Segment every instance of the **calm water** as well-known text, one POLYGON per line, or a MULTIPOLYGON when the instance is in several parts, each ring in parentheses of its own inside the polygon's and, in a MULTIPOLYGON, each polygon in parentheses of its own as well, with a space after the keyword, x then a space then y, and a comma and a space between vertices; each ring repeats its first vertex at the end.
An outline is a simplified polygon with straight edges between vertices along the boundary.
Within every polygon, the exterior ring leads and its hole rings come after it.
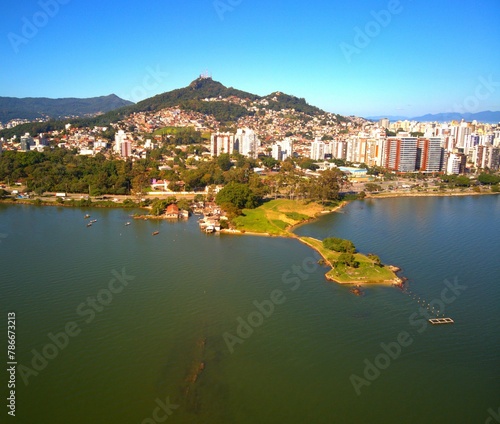
MULTIPOLYGON (((0 206, 1 321, 0 332, 5 335, 7 311, 16 311, 18 362, 38 374, 17 373, 17 422, 25 424, 52 423, 162 423, 165 417, 156 407, 168 399, 176 407, 166 422, 187 423, 485 423, 489 408, 498 411, 500 396, 500 260, 500 196, 400 199, 354 202, 342 211, 297 229, 297 233, 322 238, 333 235, 352 239, 361 252, 376 252, 384 262, 402 266, 414 298, 390 287, 370 287, 364 297, 354 297, 348 289, 324 280, 325 268, 311 266, 315 253, 294 240, 245 236, 207 236, 199 232, 195 218, 179 223, 132 221, 123 210, 87 210, 46 207, 0 206), (447 282, 457 287, 455 296, 447 292, 446 316, 454 318, 455 325, 427 328, 419 314, 418 297, 423 304, 438 304, 447 282), (258 325, 250 335, 245 334, 228 348, 224 335, 236 336, 239 316, 258 325), (385 355, 380 343, 393 344, 406 331, 412 343, 394 350, 394 360, 385 355), (363 374, 367 363, 378 360, 382 369, 368 379, 363 374), (365 379, 358 396, 351 381, 353 374, 365 379), (88 211, 98 222, 88 229, 82 216, 88 211), (258 314, 254 302, 265 302, 267 317, 258 314), (113 271, 126 276, 125 285, 116 280, 113 271), (57 348, 49 335, 58 335, 62 348, 57 348), (75 337, 60 335, 68 324, 75 337), (40 351, 52 358, 40 364, 40 351), (268 303, 271 298, 277 301, 272 312, 268 303)), ((0 394, 5 395, 8 376, 5 372, 0 394)))

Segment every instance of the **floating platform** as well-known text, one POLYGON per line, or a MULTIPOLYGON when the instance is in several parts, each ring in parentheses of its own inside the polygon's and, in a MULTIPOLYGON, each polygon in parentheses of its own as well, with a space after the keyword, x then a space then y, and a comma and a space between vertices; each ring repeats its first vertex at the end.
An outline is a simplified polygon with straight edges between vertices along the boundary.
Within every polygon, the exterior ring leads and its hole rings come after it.
POLYGON ((454 320, 450 318, 434 318, 436 319, 431 319, 427 320, 432 324, 434 325, 447 324, 453 324, 454 322, 454 320))

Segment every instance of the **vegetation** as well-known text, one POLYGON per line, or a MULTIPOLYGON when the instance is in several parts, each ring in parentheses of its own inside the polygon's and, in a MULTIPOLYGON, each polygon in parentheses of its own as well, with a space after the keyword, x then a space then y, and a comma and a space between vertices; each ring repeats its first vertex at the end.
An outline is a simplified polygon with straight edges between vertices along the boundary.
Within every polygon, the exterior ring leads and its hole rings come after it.
POLYGON ((300 240, 306 244, 312 247, 320 253, 328 264, 332 266, 331 270, 327 272, 326 277, 340 283, 348 284, 357 283, 383 283, 385 284, 394 282, 397 278, 396 274, 388 267, 380 264, 374 256, 368 255, 368 256, 358 253, 341 253, 325 248, 322 241, 308 237, 301 237, 300 240))
POLYGON ((482 173, 478 176, 478 180, 481 184, 486 185, 497 185, 500 181, 500 176, 498 175, 491 174, 487 173, 482 173))
POLYGON ((443 182, 447 184, 449 188, 462 187, 470 187, 471 183, 471 181, 469 177, 462 175, 442 175, 440 178, 443 182))
POLYGON ((41 152, 33 151, 22 153, 10 151, 4 152, 0 158, 0 180, 22 181, 26 184, 28 191, 33 191, 38 194, 48 191, 59 192, 88 193, 92 195, 111 194, 126 194, 130 193, 131 180, 139 169, 140 164, 136 164, 134 169, 132 163, 119 160, 107 160, 103 155, 99 154, 93 157, 79 156, 73 151, 55 148, 57 149, 41 152))
POLYGON ((0 122, 7 122, 13 119, 28 119, 32 120, 48 116, 52 118, 56 118, 72 116, 81 116, 111 111, 133 103, 120 98, 115 95, 104 96, 84 99, 70 98, 55 99, 43 98, 22 98, 0 97, 0 122))
POLYGON ((327 238, 323 240, 323 247, 327 249, 342 253, 347 253, 351 254, 356 252, 356 249, 354 245, 351 241, 339 238, 330 237, 332 238, 327 238))
POLYGON ((274 235, 289 236, 290 234, 286 229, 289 227, 300 223, 307 219, 313 218, 323 210, 322 206, 313 202, 306 203, 301 201, 282 199, 268 201, 255 209, 244 209, 241 215, 233 219, 234 227, 239 230, 274 235))
POLYGON ((222 189, 216 196, 216 202, 224 208, 224 206, 229 205, 240 210, 245 208, 250 209, 256 208, 262 199, 257 195, 253 191, 248 184, 239 183, 235 182, 231 182, 222 189))

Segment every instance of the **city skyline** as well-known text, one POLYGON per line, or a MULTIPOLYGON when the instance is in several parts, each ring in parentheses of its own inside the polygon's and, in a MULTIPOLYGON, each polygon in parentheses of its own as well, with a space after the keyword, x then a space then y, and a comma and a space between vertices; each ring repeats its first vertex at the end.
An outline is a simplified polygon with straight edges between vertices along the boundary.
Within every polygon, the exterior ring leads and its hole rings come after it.
POLYGON ((19 4, 8 3, 0 20, 3 30, 0 47, 4 61, 0 83, 0 95, 16 97, 88 97, 113 94, 134 102, 185 86, 207 69, 214 79, 226 85, 261 95, 278 91, 304 98, 311 104, 330 112, 360 116, 389 115, 415 116, 430 113, 500 110, 500 54, 495 47, 500 35, 500 31, 495 24, 500 12, 500 4, 492 0, 460 5, 446 1, 428 3, 395 0, 336 5, 322 0, 307 4, 270 3, 261 1, 219 0, 186 4, 151 1, 139 5, 127 0, 118 8, 93 1, 82 3, 66 0, 29 1, 19 4))

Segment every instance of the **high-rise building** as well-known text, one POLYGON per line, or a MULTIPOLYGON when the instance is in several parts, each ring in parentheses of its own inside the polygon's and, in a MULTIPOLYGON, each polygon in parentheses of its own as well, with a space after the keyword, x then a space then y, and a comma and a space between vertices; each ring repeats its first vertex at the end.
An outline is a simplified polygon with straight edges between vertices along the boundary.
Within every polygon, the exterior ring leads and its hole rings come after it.
POLYGON ((234 146, 239 148, 239 153, 245 156, 250 157, 254 159, 258 157, 258 150, 261 144, 261 142, 256 134, 253 130, 249 129, 238 129, 236 134, 234 138, 234 146))
POLYGON ((118 153, 122 152, 121 151, 121 145, 125 140, 126 142, 126 135, 124 131, 123 130, 119 130, 115 135, 115 142, 114 151, 118 153))
POLYGON ((383 161, 382 166, 390 170, 398 172, 414 172, 416 169, 417 145, 417 137, 401 137, 399 138, 391 137, 386 139, 382 156, 383 161))
POLYGON ((380 127, 387 129, 389 128, 390 124, 390 122, 388 118, 381 118, 378 123, 380 127))
POLYGON ((475 167, 484 169, 488 168, 491 170, 495 171, 500 169, 500 148, 496 147, 491 144, 485 145, 487 146, 479 145, 475 146, 472 151, 472 161, 475 167))
POLYGON ((325 143, 318 138, 316 138, 311 144, 310 158, 314 160, 324 160, 325 156, 325 143))
POLYGON ((419 138, 417 142, 417 152, 415 169, 421 172, 428 173, 441 172, 443 168, 444 155, 443 142, 442 137, 432 137, 428 138, 419 138))
POLYGON ((288 137, 287 137, 280 143, 281 149, 282 160, 286 160, 286 158, 291 157, 293 154, 293 140, 292 140, 288 137))
MULTIPOLYGON (((466 147, 465 142, 466 136, 470 135, 472 131, 470 127, 468 126, 467 122, 463 121, 459 125, 456 130, 456 146, 461 148, 466 147)), ((467 153, 467 150, 464 152, 467 153)))
POLYGON ((235 135, 228 133, 213 133, 211 136, 211 156, 219 156, 224 153, 231 154, 235 151, 235 135))
POLYGON ((272 147, 271 156, 272 154, 273 159, 280 161, 282 160, 282 149, 280 144, 273 144, 272 147))
POLYGON ((448 154, 447 160, 446 171, 447 174, 461 174, 465 172, 466 160, 466 156, 462 153, 454 152, 448 154))
POLYGON ((20 150, 23 151, 29 151, 32 145, 33 147, 34 145, 34 141, 32 137, 31 137, 29 133, 27 133, 23 136, 21 136, 20 141, 20 150))
POLYGON ((130 141, 123 141, 121 144, 120 148, 121 156, 126 158, 131 156, 132 151, 131 146, 132 146, 130 141))

